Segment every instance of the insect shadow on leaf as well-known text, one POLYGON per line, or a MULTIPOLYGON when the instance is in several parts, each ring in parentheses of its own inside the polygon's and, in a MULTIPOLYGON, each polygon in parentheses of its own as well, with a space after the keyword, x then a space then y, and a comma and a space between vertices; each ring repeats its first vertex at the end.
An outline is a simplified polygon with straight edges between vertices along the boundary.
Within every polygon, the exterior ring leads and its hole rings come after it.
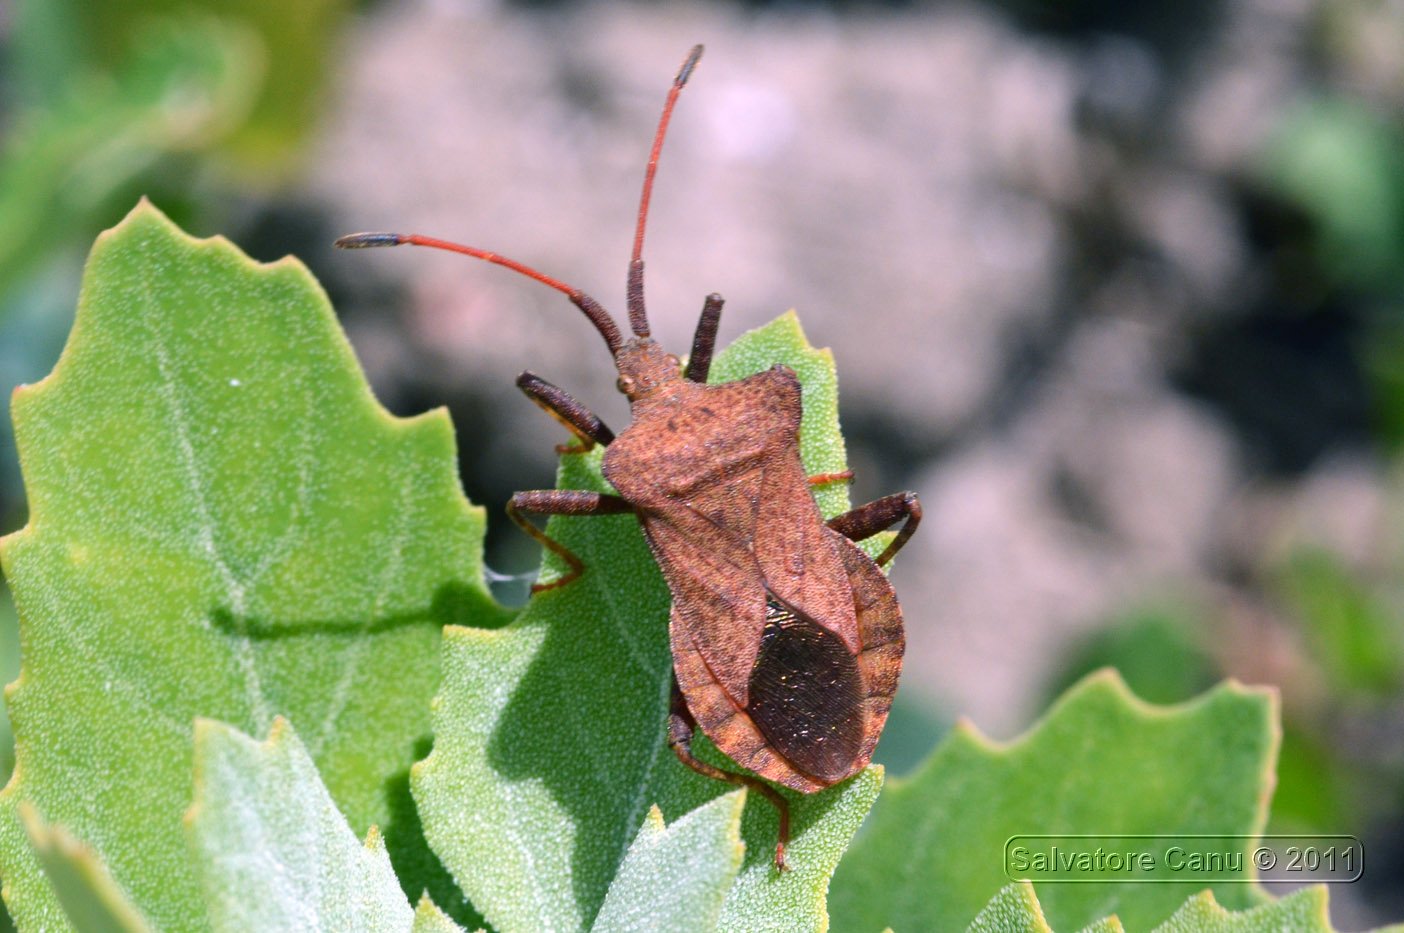
POLYGON ((501 609, 479 589, 462 582, 452 581, 439 585, 428 605, 369 617, 350 616, 336 619, 296 619, 276 620, 236 613, 228 607, 216 606, 208 612, 211 627, 225 635, 258 642, 313 637, 360 637, 388 632, 417 625, 441 628, 446 625, 469 624, 481 628, 498 627, 510 620, 511 614, 501 609))

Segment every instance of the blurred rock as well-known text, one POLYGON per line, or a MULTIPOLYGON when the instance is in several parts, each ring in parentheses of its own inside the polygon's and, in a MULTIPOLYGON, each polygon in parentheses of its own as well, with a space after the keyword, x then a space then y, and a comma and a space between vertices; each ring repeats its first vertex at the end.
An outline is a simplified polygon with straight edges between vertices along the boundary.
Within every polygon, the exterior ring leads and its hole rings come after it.
POLYGON ((914 665, 928 686, 987 728, 1009 735, 1037 712, 1019 704, 1032 700, 1050 662, 1070 636, 1099 624, 1125 603, 1208 573, 1219 518, 1237 483, 1234 443, 1222 424, 1205 409, 1168 393, 1156 376, 1146 328, 1123 322, 1089 324, 1069 342, 1065 368, 1008 428, 947 459, 918 483, 929 519, 911 546, 916 574, 899 567, 899 588, 909 609, 914 665))
MULTIPOLYGON (((911 653, 904 684, 1005 735, 1028 721, 1048 666, 1066 637, 1155 592, 1211 593, 1223 603, 1259 604, 1238 594, 1246 554, 1278 534, 1280 502, 1265 513, 1241 426, 1204 401, 1187 398, 1169 378, 1191 356, 1224 370, 1190 335, 1243 314, 1271 283, 1240 210, 1241 182, 1301 81, 1303 49, 1317 6, 1309 0, 1228 0, 1217 29, 1176 52, 1132 36, 1096 36, 1082 46, 1023 33, 981 7, 842 15, 811 11, 749 13, 727 6, 570 5, 538 13, 430 2, 377 5, 352 40, 315 180, 344 229, 414 230, 497 250, 587 290, 621 315, 624 275, 647 148, 670 77, 693 42, 709 48, 677 111, 659 173, 645 254, 653 330, 668 347, 685 350, 704 294, 727 295, 723 340, 795 306, 814 343, 835 347, 860 496, 908 486, 922 493, 928 519, 894 571, 907 613, 911 653)), ((511 380, 526 367, 570 390, 618 428, 628 419, 599 339, 562 296, 499 269, 445 255, 407 251, 338 256, 337 274, 403 284, 411 349, 398 353, 383 344, 382 308, 349 308, 353 331, 367 327, 370 373, 383 394, 454 401, 469 479, 492 506, 512 489, 549 485, 559 428, 514 391, 511 380)), ((1321 535, 1363 557, 1376 512, 1372 481, 1328 465, 1289 508, 1326 516, 1321 535)), ((1386 82, 1389 70, 1357 29, 1342 39, 1362 48, 1360 81, 1386 82)), ((1225 613, 1226 644, 1251 644, 1236 627, 1245 614, 1225 613)))
MULTIPOLYGON (((725 8, 602 7, 540 19, 485 10, 472 15, 428 5, 382 7, 351 51, 317 180, 349 229, 412 229, 496 249, 580 286, 621 312, 623 276, 647 145, 669 78, 692 41, 706 40, 710 50, 680 106, 661 166, 647 244, 648 292, 657 333, 672 346, 685 347, 704 294, 717 289, 730 299, 723 330, 731 335, 795 306, 815 341, 837 346, 847 399, 885 408, 917 433, 939 437, 962 425, 994 390, 1006 336, 1047 316, 1062 237, 1046 201, 1071 201, 1083 187, 1071 111, 1080 78, 1069 55, 1026 42, 979 11, 842 21, 818 14, 757 22, 725 8)), ((614 413, 609 365, 577 313, 556 294, 503 272, 444 256, 354 256, 345 262, 373 262, 413 278, 415 338, 436 358, 441 377, 505 384, 527 365, 614 413)))

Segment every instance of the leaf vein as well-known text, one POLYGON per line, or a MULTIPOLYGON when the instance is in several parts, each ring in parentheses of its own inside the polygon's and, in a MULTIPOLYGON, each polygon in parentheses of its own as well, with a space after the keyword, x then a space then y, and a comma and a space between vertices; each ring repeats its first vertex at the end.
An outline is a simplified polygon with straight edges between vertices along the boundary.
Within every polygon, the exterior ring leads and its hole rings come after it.
MULTIPOLYGON (((408 517, 408 500, 412 488, 409 475, 402 475, 397 494, 394 526, 387 549, 388 555, 384 561, 376 584, 374 599, 364 625, 369 626, 384 613, 389 591, 402 568, 404 547, 409 538, 408 517)), ((316 734, 307 748, 314 759, 318 757, 334 726, 349 701, 351 688, 372 638, 367 635, 353 640, 350 647, 346 652, 341 674, 332 692, 326 715, 316 734)))
MULTIPOLYGON (((256 730, 261 733, 269 728, 272 717, 263 689, 249 637, 242 629, 246 618, 246 590, 218 550, 213 531, 213 520, 189 427, 189 417, 180 395, 166 347, 159 334, 148 328, 160 379, 158 390, 170 410, 182 468, 198 519, 196 542, 212 562, 228 595, 236 629, 235 657, 243 678, 256 730)), ((147 308, 156 306, 156 297, 148 280, 142 279, 147 308)))

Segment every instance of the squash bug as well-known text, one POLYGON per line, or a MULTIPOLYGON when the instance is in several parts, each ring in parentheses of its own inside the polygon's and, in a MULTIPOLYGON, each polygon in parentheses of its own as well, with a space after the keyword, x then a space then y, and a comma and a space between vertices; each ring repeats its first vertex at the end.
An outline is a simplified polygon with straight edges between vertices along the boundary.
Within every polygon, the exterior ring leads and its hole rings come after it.
POLYGON ((568 585, 586 570, 581 560, 525 516, 635 514, 672 594, 669 631, 674 671, 667 740, 680 760, 703 775, 753 788, 773 803, 781 816, 774 864, 783 871, 790 815, 785 797, 758 777, 722 770, 694 757, 690 742, 697 727, 724 753, 757 776, 807 794, 844 780, 867 766, 891 708, 904 650, 902 615, 894 592, 881 569, 910 538, 922 517, 918 498, 909 492, 886 496, 825 521, 818 510, 810 487, 851 475, 806 476, 798 449, 802 393, 795 373, 782 365, 731 383, 707 385, 723 300, 717 293, 706 297, 686 366, 651 339, 644 304, 642 253, 645 225, 657 164, 674 104, 703 52, 699 45, 690 52, 667 94, 645 174, 625 293, 632 336, 626 339, 604 307, 580 290, 497 253, 419 235, 359 232, 336 241, 344 249, 412 244, 453 251, 504 266, 562 292, 583 312, 604 339, 618 371, 617 387, 629 400, 632 423, 618 435, 570 394, 527 371, 516 382, 525 394, 572 432, 579 442, 561 451, 578 453, 604 444, 603 472, 618 494, 565 490, 516 492, 506 508, 515 524, 566 563, 568 572, 532 592, 568 585), (902 527, 875 562, 853 544, 900 523, 902 527))

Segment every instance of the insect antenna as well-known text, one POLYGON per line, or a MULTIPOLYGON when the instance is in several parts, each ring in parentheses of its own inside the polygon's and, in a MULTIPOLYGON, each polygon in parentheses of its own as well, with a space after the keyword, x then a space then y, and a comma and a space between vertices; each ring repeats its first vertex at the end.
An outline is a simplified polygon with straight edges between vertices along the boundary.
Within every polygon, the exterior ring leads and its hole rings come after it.
POLYGON ((602 305, 581 290, 509 258, 493 252, 421 235, 376 232, 351 234, 337 239, 334 246, 344 249, 353 249, 409 245, 434 248, 463 254, 506 267, 563 293, 584 313, 604 339, 612 355, 616 355, 624 342, 619 328, 602 305))
POLYGON ((649 331, 644 302, 642 253, 646 221, 656 169, 668 125, 677 99, 703 53, 704 48, 700 44, 693 47, 676 76, 667 96, 655 136, 644 180, 626 291, 628 311, 631 329, 638 337, 648 337, 649 331))

